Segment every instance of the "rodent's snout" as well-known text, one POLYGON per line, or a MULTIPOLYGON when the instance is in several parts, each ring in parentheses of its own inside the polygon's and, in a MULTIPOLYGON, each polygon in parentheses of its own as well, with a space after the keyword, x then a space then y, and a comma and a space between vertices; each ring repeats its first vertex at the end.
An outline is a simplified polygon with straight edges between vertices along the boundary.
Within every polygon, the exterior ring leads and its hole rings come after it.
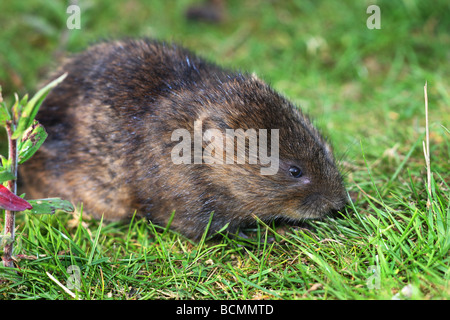
POLYGON ((319 192, 315 192, 307 196, 301 203, 302 210, 307 216, 309 218, 323 217, 333 211, 338 211, 344 208, 347 202, 347 197, 343 194, 341 194, 331 197, 319 192))

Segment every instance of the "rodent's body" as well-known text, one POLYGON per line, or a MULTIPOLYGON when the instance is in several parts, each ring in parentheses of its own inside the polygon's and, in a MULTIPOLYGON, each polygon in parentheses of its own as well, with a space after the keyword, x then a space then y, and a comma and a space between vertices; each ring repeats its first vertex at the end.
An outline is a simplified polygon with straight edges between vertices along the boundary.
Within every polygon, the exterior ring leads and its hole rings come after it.
MULTIPOLYGON (((70 59, 59 68, 57 75, 68 72, 67 78, 49 94, 42 106, 37 118, 45 127, 49 135, 41 150, 21 168, 28 198, 59 196, 77 203, 83 202, 84 210, 97 217, 113 220, 131 217, 135 211, 155 223, 165 225, 175 210, 175 215, 171 227, 194 240, 202 235, 214 210, 214 216, 209 230, 213 233, 228 223, 231 231, 255 221, 253 214, 266 221, 281 217, 290 220, 322 217, 332 210, 342 208, 346 201, 346 193, 329 146, 307 118, 284 98, 259 79, 223 69, 199 58, 182 48, 149 40, 128 40, 96 45, 70 59), (196 124, 201 123, 203 133, 211 127, 225 133, 226 129, 279 129, 279 169, 275 174, 262 175, 260 164, 175 164, 171 153, 181 140, 172 141, 172 133, 178 129, 193 133, 196 124)), ((203 141, 203 152, 207 143, 203 141)))

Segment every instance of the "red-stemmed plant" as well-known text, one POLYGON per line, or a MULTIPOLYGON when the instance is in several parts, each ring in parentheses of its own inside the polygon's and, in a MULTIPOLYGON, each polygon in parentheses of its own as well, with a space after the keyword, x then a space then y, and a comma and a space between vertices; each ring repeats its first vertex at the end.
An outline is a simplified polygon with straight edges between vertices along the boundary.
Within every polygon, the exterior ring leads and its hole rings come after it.
POLYGON ((42 144, 47 136, 44 128, 35 118, 40 106, 50 90, 64 80, 66 73, 60 77, 56 79, 40 90, 29 100, 26 94, 20 101, 16 93, 14 105, 10 109, 3 100, 1 94, 1 86, 0 89, 0 126, 5 127, 7 135, 8 145, 8 158, 1 156, 0 171, 0 209, 4 210, 5 217, 4 222, 4 231, 0 238, 0 248, 3 247, 3 254, 2 258, 4 266, 9 267, 14 267, 13 250, 15 235, 15 216, 17 212, 21 212, 35 214, 51 214, 58 210, 69 212, 73 211, 73 207, 70 202, 55 198, 32 200, 26 200, 16 195, 17 191, 17 176, 18 166, 32 157, 42 144))

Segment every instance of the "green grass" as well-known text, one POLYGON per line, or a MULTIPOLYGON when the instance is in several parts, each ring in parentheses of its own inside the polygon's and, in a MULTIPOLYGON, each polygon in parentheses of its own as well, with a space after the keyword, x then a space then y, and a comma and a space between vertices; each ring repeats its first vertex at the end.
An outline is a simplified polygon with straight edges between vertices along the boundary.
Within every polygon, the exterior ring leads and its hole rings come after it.
POLYGON ((65 286, 70 282, 68 267, 75 264, 81 270, 81 290, 71 290, 79 299, 390 299, 394 297, 416 299, 450 299, 450 293, 450 132, 449 57, 450 26, 448 1, 435 1, 432 7, 420 1, 376 1, 381 9, 381 30, 366 29, 366 2, 293 1, 289 3, 262 1, 228 1, 228 20, 218 25, 189 22, 183 18, 183 12, 191 1, 111 2, 107 1, 79 2, 82 9, 82 29, 69 31, 65 28, 66 2, 30 1, 3 1, 0 5, 0 81, 5 99, 11 102, 14 92, 33 92, 42 76, 53 67, 56 49, 75 53, 98 39, 126 36, 147 36, 180 42, 210 59, 227 66, 255 72, 309 113, 332 141, 346 178, 349 193, 353 200, 342 215, 322 221, 310 221, 302 228, 259 224, 254 230, 249 230, 250 239, 218 238, 194 243, 172 232, 138 219, 129 224, 107 223, 60 214, 53 216, 19 216, 15 252, 19 268, 16 272, 0 267, 0 299, 73 299, 48 274, 65 286), (423 89, 426 80, 428 84, 432 183, 431 206, 427 207, 426 171, 422 143, 425 139, 425 121, 423 89), (407 285, 413 286, 412 294, 404 296, 400 291, 407 285))

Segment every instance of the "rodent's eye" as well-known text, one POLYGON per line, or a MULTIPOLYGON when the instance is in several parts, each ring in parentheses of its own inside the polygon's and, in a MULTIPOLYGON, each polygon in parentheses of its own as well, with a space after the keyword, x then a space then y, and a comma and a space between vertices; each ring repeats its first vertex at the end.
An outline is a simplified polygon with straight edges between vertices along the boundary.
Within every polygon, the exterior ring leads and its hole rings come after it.
POLYGON ((302 170, 295 166, 291 166, 289 169, 289 172, 292 177, 296 178, 300 178, 302 175, 302 170))

